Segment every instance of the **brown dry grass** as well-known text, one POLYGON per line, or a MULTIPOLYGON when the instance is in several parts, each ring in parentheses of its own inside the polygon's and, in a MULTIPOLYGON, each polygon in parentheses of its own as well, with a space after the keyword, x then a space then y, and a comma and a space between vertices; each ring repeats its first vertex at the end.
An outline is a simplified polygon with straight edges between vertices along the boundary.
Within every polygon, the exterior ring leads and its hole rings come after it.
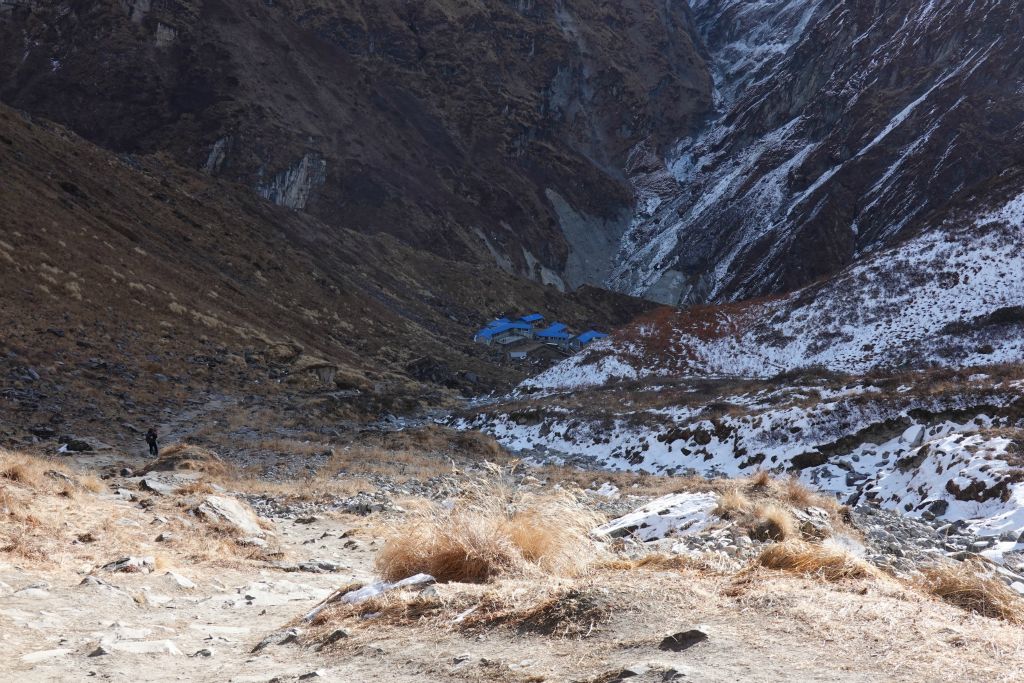
POLYGON ((438 587, 443 589, 430 596, 414 591, 392 591, 369 599, 355 605, 346 605, 337 600, 338 596, 361 587, 358 583, 347 586, 327 600, 334 602, 322 610, 310 621, 314 642, 332 633, 339 622, 357 629, 373 627, 424 624, 473 633, 492 633, 497 626, 519 633, 561 638, 581 639, 599 631, 600 626, 608 620, 616 605, 608 590, 596 581, 581 581, 504 579, 486 585, 458 584, 438 587))
POLYGON ((719 498, 718 505, 712 513, 724 519, 737 519, 747 514, 752 510, 753 504, 741 490, 737 488, 730 488, 723 493, 719 498))
POLYGON ((178 443, 162 449, 157 459, 148 464, 141 473, 182 470, 202 472, 211 476, 223 477, 230 474, 230 467, 213 450, 190 444, 178 443))
POLYGON ((757 559, 759 566, 809 576, 814 576, 832 582, 850 579, 863 579, 877 576, 877 571, 863 561, 838 548, 816 545, 800 541, 790 541, 783 543, 774 544, 765 549, 757 559))
POLYGON ((998 618, 1016 624, 1024 624, 1024 602, 1018 594, 997 579, 985 575, 983 567, 973 562, 937 564, 923 569, 916 585, 927 593, 935 596, 950 604, 986 617, 998 618))
POLYGON ((353 446, 333 451, 331 457, 318 472, 318 477, 324 479, 342 477, 367 477, 376 475, 387 476, 400 482, 416 479, 423 480, 451 473, 455 470, 455 464, 451 459, 441 455, 411 450, 391 450, 375 447, 353 446))
POLYGON ((0 449, 0 553, 24 563, 48 568, 97 566, 127 555, 151 555, 160 557, 162 552, 171 553, 183 566, 199 563, 221 566, 239 566, 277 551, 238 546, 238 531, 209 524, 196 524, 183 519, 180 511, 189 504, 189 496, 204 492, 208 485, 199 482, 188 484, 181 497, 151 498, 149 507, 144 508, 99 494, 106 485, 94 475, 78 473, 58 461, 0 449), (162 544, 154 540, 158 533, 166 533, 172 540, 162 544), (158 527, 153 526, 154 514, 167 520, 158 527))
POLYGON ((815 506, 820 507, 819 502, 820 496, 813 492, 794 477, 789 477, 783 484, 785 498, 793 507, 804 508, 815 506))
POLYGON ((799 536, 799 531, 792 515, 787 509, 776 504, 762 504, 755 505, 743 523, 749 528, 752 536, 760 540, 783 541, 799 536))
POLYGON ((532 494, 507 486, 496 478, 480 479, 469 487, 469 493, 450 510, 434 505, 424 512, 414 514, 388 531, 386 542, 377 557, 376 569, 387 580, 399 580, 418 573, 428 573, 441 582, 479 583, 504 575, 527 575, 578 576, 599 556, 598 547, 589 532, 604 520, 569 493, 532 494))

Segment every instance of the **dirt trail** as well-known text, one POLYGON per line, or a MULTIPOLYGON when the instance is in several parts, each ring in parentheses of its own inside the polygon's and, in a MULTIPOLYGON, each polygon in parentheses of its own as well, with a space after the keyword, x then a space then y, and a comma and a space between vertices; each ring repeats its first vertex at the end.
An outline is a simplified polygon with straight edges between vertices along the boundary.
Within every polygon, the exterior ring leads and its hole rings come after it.
POLYGON ((7 654, 0 664, 0 679, 31 681, 70 681, 95 677, 111 681, 170 681, 174 680, 267 681, 277 677, 287 681, 316 670, 328 676, 332 667, 315 653, 298 648, 268 647, 256 655, 250 652, 261 639, 309 609, 339 585, 352 580, 368 580, 372 551, 360 540, 354 548, 343 548, 337 539, 351 527, 341 520, 323 517, 308 525, 282 519, 275 532, 294 562, 313 559, 331 561, 341 566, 338 573, 318 574, 273 570, 257 571, 188 566, 161 568, 150 574, 94 573, 103 583, 94 583, 73 571, 41 572, 0 564, 0 629, 7 654), (191 583, 195 587, 181 587, 168 571, 191 583), (100 648, 109 653, 89 656, 100 648))
POLYGON ((1024 665, 1024 628, 970 614, 884 578, 833 583, 760 570, 749 574, 690 568, 640 571, 597 567, 577 579, 523 576, 486 587, 452 584, 431 587, 442 605, 482 604, 480 590, 493 591, 504 600, 565 586, 604 610, 583 638, 561 637, 560 631, 538 632, 499 622, 465 629, 445 610, 396 622, 376 615, 338 616, 322 626, 302 626, 298 642, 281 642, 292 625, 334 590, 353 581, 370 582, 386 512, 362 516, 325 512, 273 520, 268 552, 261 560, 211 557, 198 562, 200 546, 216 543, 213 529, 197 524, 179 544, 155 541, 185 510, 182 494, 142 494, 138 480, 113 479, 97 494, 36 495, 32 512, 65 530, 71 545, 50 545, 50 563, 23 563, 10 553, 0 555, 0 681, 214 681, 291 683, 295 681, 498 681, 506 683, 638 681, 824 681, 1019 681, 1024 665), (153 573, 115 573, 95 568, 127 551, 156 557, 153 573), (709 640, 679 653, 659 647, 667 635, 700 628, 709 640), (346 633, 334 645, 320 650, 318 636, 340 628, 346 633), (305 561, 330 568, 325 574, 300 570, 305 561), (87 529, 97 529, 97 540, 73 543, 87 529), (258 644, 276 633, 269 645, 253 652, 258 644), (133 501, 124 496, 133 481, 133 501))

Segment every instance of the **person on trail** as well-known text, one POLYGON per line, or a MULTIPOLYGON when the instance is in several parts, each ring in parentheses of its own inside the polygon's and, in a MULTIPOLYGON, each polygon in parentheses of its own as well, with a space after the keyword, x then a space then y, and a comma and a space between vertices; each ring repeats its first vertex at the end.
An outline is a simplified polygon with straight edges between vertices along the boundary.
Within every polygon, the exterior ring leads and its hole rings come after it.
POLYGON ((151 427, 147 432, 145 438, 149 446, 150 455, 154 456, 158 456, 158 447, 157 442, 158 434, 155 427, 151 427))

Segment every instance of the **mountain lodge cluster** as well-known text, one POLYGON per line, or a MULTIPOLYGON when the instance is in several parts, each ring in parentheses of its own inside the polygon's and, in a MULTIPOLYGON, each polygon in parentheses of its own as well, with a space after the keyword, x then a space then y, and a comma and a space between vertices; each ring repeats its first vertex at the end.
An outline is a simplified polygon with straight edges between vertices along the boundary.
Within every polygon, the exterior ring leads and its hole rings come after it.
POLYGON ((521 360, 540 353, 547 354, 554 350, 566 355, 577 351, 595 341, 609 336, 596 330, 589 330, 577 335, 572 332, 566 324, 557 321, 547 324, 543 315, 534 313, 515 319, 504 317, 493 320, 474 335, 474 342, 487 345, 497 344, 506 348, 510 359, 521 360))

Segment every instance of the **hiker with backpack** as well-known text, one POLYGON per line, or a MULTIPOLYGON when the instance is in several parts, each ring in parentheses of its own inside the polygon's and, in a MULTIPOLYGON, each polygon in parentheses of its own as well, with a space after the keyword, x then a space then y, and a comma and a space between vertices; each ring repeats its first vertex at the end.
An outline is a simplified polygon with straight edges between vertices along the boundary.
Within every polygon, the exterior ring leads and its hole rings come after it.
POLYGON ((158 435, 156 427, 151 427, 147 432, 145 438, 149 446, 149 453, 153 456, 158 456, 159 449, 157 443, 158 435))

